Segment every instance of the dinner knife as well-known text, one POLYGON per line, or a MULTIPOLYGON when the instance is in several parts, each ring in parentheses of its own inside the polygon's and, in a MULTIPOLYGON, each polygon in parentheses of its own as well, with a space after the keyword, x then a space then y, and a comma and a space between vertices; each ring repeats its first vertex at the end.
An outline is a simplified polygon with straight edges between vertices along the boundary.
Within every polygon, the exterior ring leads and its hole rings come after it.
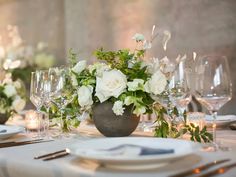
POLYGON ((174 175, 168 176, 171 177, 186 177, 191 175, 198 174, 202 173, 202 171, 206 170, 214 166, 230 161, 230 159, 224 159, 222 160, 218 160, 208 163, 204 165, 202 165, 193 169, 188 170, 174 175))
POLYGON ((47 142, 54 141, 52 140, 41 140, 39 141, 33 141, 19 142, 11 143, 13 142, 9 143, 6 143, 0 144, 0 148, 12 147, 16 146, 20 146, 24 145, 33 144, 47 142))
POLYGON ((44 139, 39 138, 41 139, 37 139, 22 141, 9 141, 1 143, 0 142, 0 146, 3 145, 11 144, 20 143, 25 143, 38 141, 42 141, 44 139))

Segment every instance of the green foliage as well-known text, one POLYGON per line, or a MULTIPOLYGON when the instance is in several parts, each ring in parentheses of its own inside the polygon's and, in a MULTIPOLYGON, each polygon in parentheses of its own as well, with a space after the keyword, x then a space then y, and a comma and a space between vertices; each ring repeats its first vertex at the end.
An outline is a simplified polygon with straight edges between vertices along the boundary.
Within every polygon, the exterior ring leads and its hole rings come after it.
MULTIPOLYGON (((176 127, 177 125, 172 122, 167 122, 164 117, 167 112, 163 106, 161 109, 157 109, 156 111, 158 126, 156 127, 154 136, 158 137, 162 137, 166 138, 167 137, 171 137, 176 138, 180 136, 188 133, 190 135, 190 139, 193 141, 202 142, 206 142, 204 143, 211 142, 213 139, 213 135, 207 131, 207 129, 205 125, 201 130, 200 127, 195 125, 192 123, 187 124, 187 114, 185 110, 183 117, 184 119, 182 127, 179 128, 179 131, 176 127)), ((172 120, 179 116, 178 110, 175 107, 172 112, 172 115, 170 115, 172 120)))
POLYGON ((70 66, 74 66, 78 61, 77 58, 77 54, 73 52, 73 49, 69 49, 69 64, 70 66))
POLYGON ((138 79, 136 78, 143 79, 145 82, 150 76, 149 72, 148 74, 147 72, 147 68, 142 66, 142 62, 140 59, 141 56, 144 56, 144 50, 139 50, 139 51, 136 56, 133 52, 132 54, 128 49, 126 49, 115 51, 104 51, 104 49, 102 47, 94 52, 94 54, 97 58, 99 60, 104 61, 113 69, 117 69, 119 70, 127 76, 128 80, 128 81, 132 81, 134 79, 138 79))
POLYGON ((31 76, 31 72, 35 71, 36 68, 34 67, 27 67, 23 68, 16 68, 10 71, 12 73, 12 77, 14 81, 15 80, 19 79, 23 81, 24 81, 25 85, 29 85, 30 83, 31 76))

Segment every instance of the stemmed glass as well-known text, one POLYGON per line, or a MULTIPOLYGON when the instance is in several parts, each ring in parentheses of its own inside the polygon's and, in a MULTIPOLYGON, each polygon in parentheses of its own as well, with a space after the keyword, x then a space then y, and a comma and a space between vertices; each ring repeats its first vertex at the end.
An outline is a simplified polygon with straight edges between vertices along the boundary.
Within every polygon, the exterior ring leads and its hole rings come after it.
POLYGON ((216 150, 221 147, 216 143, 216 123, 217 113, 221 107, 229 101, 232 97, 232 86, 230 76, 230 72, 228 62, 226 57, 222 56, 206 56, 199 59, 196 64, 196 73, 195 96, 198 101, 207 108, 213 117, 213 121, 212 125, 213 131, 213 146, 214 150, 216 150))
POLYGON ((40 70, 39 72, 41 73, 42 95, 41 93, 42 97, 41 95, 43 101, 42 102, 42 103, 46 110, 46 113, 43 114, 42 121, 42 127, 44 132, 46 136, 48 136, 49 122, 49 110, 51 103, 50 97, 51 89, 51 85, 49 77, 49 73, 48 70, 40 70))
POLYGON ((65 68, 50 68, 49 70, 50 88, 50 96, 49 94, 50 99, 59 109, 61 115, 59 125, 62 131, 63 131, 64 128, 68 128, 66 127, 64 127, 64 121, 63 117, 64 111, 66 107, 71 100, 70 99, 70 89, 67 88, 66 81, 66 75, 67 69, 65 68))
POLYGON ((40 110, 43 104, 42 94, 43 82, 41 82, 42 80, 42 76, 41 72, 37 71, 31 73, 31 77, 30 94, 30 99, 32 103, 33 103, 36 108, 38 117, 37 116, 38 130, 37 128, 38 133, 38 137, 40 137, 40 133, 41 123, 40 116, 41 112, 40 110))
POLYGON ((191 96, 190 87, 188 81, 185 65, 185 61, 181 61, 177 66, 171 78, 168 86, 169 88, 170 94, 169 96, 172 103, 178 109, 179 115, 179 119, 181 119, 177 121, 183 121, 184 112, 186 109, 191 100, 192 97, 191 96))

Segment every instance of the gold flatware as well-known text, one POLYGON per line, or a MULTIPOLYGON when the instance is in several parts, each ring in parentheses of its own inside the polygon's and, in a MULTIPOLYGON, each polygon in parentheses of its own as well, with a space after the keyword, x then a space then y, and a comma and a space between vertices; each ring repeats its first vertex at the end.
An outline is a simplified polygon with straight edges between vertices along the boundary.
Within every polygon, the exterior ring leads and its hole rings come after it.
POLYGON ((211 171, 197 177, 210 177, 215 176, 220 174, 224 174, 225 173, 231 169, 236 167, 236 163, 233 163, 226 165, 218 168, 212 171, 211 171))
POLYGON ((9 144, 20 143, 28 143, 29 142, 40 141, 44 139, 32 139, 34 140, 20 141, 9 141, 1 143, 0 142, 0 146, 3 145, 9 144))
POLYGON ((63 157, 69 155, 70 153, 69 149, 66 149, 62 150, 46 154, 39 156, 35 156, 34 159, 43 159, 43 161, 46 161, 55 159, 63 157))
POLYGON ((66 149, 62 150, 50 153, 38 156, 35 156, 34 159, 39 159, 43 158, 54 155, 60 153, 66 152, 66 149))
POLYGON ((220 164, 223 163, 230 161, 230 159, 224 159, 222 160, 218 160, 208 163, 204 165, 202 165, 193 169, 188 170, 174 175, 169 176, 172 177, 186 177, 191 175, 198 174, 202 173, 202 171, 206 170, 212 167, 220 164))
POLYGON ((4 148, 8 147, 19 146, 32 144, 41 143, 53 141, 54 140, 33 140, 31 141, 14 142, 10 142, 2 143, 0 144, 0 148, 4 148))
POLYGON ((43 161, 47 161, 60 158, 66 156, 70 154, 69 152, 64 152, 62 153, 61 153, 54 155, 48 157, 43 159, 43 161))

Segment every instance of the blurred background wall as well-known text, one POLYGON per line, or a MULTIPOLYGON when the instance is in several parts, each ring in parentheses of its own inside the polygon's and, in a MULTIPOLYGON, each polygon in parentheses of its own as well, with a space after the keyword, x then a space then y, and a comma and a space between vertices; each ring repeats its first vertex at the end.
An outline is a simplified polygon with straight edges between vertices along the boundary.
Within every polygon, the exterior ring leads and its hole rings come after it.
POLYGON ((171 58, 175 58, 179 54, 186 54, 191 58, 193 51, 199 54, 199 56, 207 54, 218 54, 227 56, 230 63, 234 92, 234 98, 222 110, 223 113, 232 113, 236 114, 236 79, 235 75, 236 69, 236 0, 177 0, 95 0, 0 0, 0 34, 3 32, 8 24, 18 26, 21 35, 26 44, 35 45, 40 41, 47 42, 49 46, 49 50, 55 55, 59 63, 65 63, 68 49, 72 48, 79 53, 81 58, 93 61, 91 53, 97 48, 102 46, 107 49, 130 48, 135 47, 131 37, 137 32, 149 35, 153 24, 160 30, 168 29, 172 33, 172 37, 168 44, 168 48, 166 52, 163 51, 160 41, 156 40, 148 56, 155 56, 160 58, 166 55, 171 58))

